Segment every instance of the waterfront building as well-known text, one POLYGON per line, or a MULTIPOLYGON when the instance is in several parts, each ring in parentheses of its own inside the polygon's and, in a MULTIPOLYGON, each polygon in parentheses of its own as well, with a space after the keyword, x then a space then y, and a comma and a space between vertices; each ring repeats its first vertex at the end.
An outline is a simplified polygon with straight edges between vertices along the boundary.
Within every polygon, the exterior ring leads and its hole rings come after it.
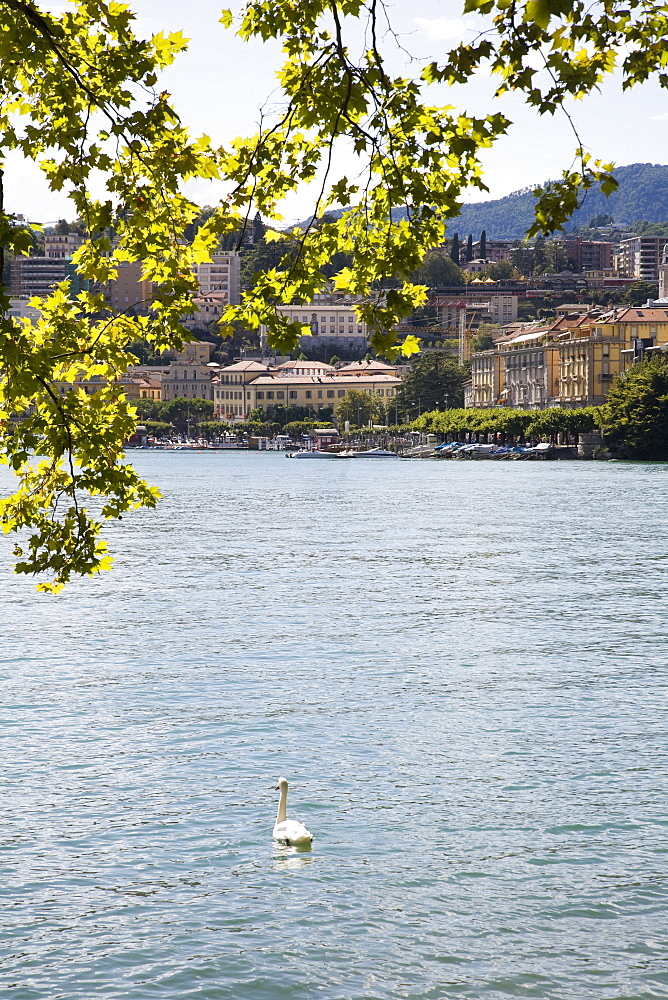
POLYGON ((506 401, 501 397, 502 375, 502 356, 500 347, 496 346, 492 349, 472 353, 470 360, 471 372, 471 381, 466 386, 464 406, 468 407, 485 408, 501 405, 506 401))
POLYGON ((623 343, 618 333, 612 330, 604 331, 599 324, 600 312, 561 317, 552 327, 546 349, 552 358, 553 384, 550 405, 568 408, 599 405, 604 402, 615 375, 620 371, 623 343))
POLYGON ((214 417, 223 420, 242 420, 246 417, 249 410, 249 398, 245 390, 246 386, 262 375, 277 371, 264 364, 254 361, 241 361, 217 370, 212 382, 212 396, 214 404, 214 417))
POLYGON ((385 374, 363 375, 348 375, 338 373, 328 376, 293 376, 289 378, 273 374, 264 375, 245 386, 247 412, 256 407, 266 411, 276 405, 284 405, 310 408, 314 413, 325 408, 335 408, 348 390, 355 389, 378 395, 387 403, 391 403, 402 383, 401 379, 395 376, 385 374))
POLYGON ((481 407, 504 405, 521 409, 542 409, 553 406, 567 408, 599 405, 604 402, 615 375, 623 369, 625 338, 623 324, 604 323, 601 309, 563 313, 551 324, 533 324, 497 340, 493 349, 473 354, 471 360, 471 384, 467 394, 467 405, 481 407))
POLYGON ((508 406, 521 409, 543 409, 547 404, 551 394, 553 360, 551 352, 545 347, 545 339, 549 329, 548 324, 515 335, 500 343, 498 348, 502 365, 500 396, 508 406))

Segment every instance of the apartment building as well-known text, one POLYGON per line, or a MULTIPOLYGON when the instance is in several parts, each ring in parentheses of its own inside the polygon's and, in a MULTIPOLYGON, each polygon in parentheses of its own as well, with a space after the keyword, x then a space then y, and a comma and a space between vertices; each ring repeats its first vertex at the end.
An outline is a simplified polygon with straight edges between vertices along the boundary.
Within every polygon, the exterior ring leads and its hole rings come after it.
MULTIPOLYGON (((502 260, 510 260, 510 255, 516 241, 512 240, 496 239, 487 239, 486 242, 484 259, 488 262, 496 262, 502 260)), ((473 241, 473 252, 476 259, 482 258, 480 240, 473 241)))
POLYGON ((211 261, 197 266, 196 273, 200 296, 207 296, 213 293, 224 293, 228 304, 238 304, 241 300, 240 267, 240 254, 236 251, 222 251, 212 255, 211 261))
POLYGON ((608 270, 612 268, 614 243, 610 241, 599 241, 587 240, 575 235, 566 235, 562 241, 576 272, 608 270))
POLYGON ((11 259, 10 266, 10 294, 15 297, 34 296, 48 296, 52 291, 55 285, 73 275, 74 269, 70 261, 65 258, 55 258, 39 256, 18 256, 11 259))
POLYGON ((153 295, 154 284, 151 280, 145 279, 142 275, 143 267, 141 261, 124 261, 116 263, 117 276, 108 283, 105 290, 105 297, 110 306, 117 312, 144 315, 150 311, 153 295))
POLYGON ((663 259, 664 250, 668 243, 668 237, 635 237, 622 241, 614 255, 615 268, 623 275, 636 279, 654 283, 658 281, 659 267, 663 259))

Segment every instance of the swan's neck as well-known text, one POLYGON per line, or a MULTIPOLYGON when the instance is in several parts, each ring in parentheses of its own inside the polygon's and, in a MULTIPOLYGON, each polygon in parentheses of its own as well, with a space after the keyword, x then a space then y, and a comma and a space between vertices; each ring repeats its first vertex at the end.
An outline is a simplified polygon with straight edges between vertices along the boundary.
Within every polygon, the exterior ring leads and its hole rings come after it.
POLYGON ((287 787, 281 786, 280 793, 276 824, 280 824, 286 820, 287 787))

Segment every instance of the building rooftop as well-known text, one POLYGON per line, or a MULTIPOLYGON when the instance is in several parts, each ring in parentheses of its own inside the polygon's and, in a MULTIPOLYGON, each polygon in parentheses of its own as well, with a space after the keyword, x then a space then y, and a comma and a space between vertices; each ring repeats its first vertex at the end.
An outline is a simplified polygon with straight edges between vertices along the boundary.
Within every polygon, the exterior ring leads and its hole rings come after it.
POLYGON ((307 368, 324 372, 329 371, 335 371, 334 366, 319 361, 295 360, 283 363, 277 367, 277 371, 290 371, 298 369, 305 369, 307 368))
POLYGON ((399 377, 380 373, 372 377, 368 375, 331 373, 333 374, 320 376, 314 375, 303 375, 291 376, 289 380, 272 374, 260 376, 248 384, 257 387, 278 387, 291 384, 323 386, 330 387, 343 384, 352 385, 364 385, 373 380, 374 383, 393 385, 403 382, 399 377))
POLYGON ((363 360, 346 364, 338 369, 339 373, 346 374, 355 372, 376 373, 381 373, 392 374, 395 370, 395 366, 373 359, 363 359, 363 360))
POLYGON ((221 369, 221 372, 247 372, 251 371, 264 372, 269 372, 270 370, 266 365, 253 361, 240 361, 221 369))

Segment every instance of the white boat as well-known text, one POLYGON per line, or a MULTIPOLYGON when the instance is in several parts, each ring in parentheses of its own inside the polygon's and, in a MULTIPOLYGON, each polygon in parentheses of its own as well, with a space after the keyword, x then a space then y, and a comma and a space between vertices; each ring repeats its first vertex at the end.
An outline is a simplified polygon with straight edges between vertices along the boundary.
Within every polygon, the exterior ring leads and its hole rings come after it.
POLYGON ((286 457, 297 459, 337 459, 340 457, 338 453, 316 450, 304 450, 306 451, 289 452, 286 457))
POLYGON ((352 457, 357 458, 398 458, 398 455, 394 452, 379 448, 376 448, 365 451, 356 452, 352 457))

